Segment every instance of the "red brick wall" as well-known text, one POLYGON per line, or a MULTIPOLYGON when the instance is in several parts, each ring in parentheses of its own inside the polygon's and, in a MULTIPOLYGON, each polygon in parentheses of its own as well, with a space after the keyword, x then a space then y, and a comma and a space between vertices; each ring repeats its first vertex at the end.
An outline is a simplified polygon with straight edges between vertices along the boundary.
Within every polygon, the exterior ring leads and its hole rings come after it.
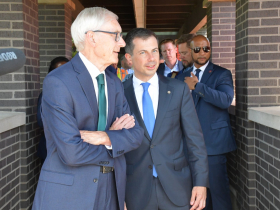
POLYGON ((72 57, 72 41, 70 29, 72 22, 71 16, 72 12, 71 7, 67 4, 56 5, 40 4, 39 7, 39 33, 40 65, 40 81, 42 87, 43 80, 47 74, 51 60, 59 56, 63 56, 69 59, 73 58, 72 57))
POLYGON ((207 10, 207 34, 212 46, 212 62, 225 68, 230 69, 233 75, 233 79, 235 79, 235 24, 236 18, 235 11, 236 9, 235 2, 212 2, 207 10))
MULTIPOLYGON (((19 0, 15 1, 5 0, 0 0, 1 11, 0 16, 0 48, 13 47, 18 48, 23 50, 26 56, 26 63, 23 68, 15 72, 6 75, 0 76, 0 110, 22 112, 26 112, 26 124, 20 128, 19 142, 20 152, 20 169, 16 176, 19 180, 18 186, 16 181, 9 185, 9 190, 1 193, 0 199, 7 193, 9 198, 16 197, 10 202, 6 200, 6 204, 4 209, 27 209, 31 207, 35 191, 39 173, 40 162, 37 157, 36 153, 37 144, 40 137, 40 131, 37 126, 36 116, 37 110, 37 100, 40 90, 39 75, 38 28, 38 0, 19 0)), ((10 159, 6 162, 7 172, 7 180, 11 178, 15 172, 14 162, 10 159)))

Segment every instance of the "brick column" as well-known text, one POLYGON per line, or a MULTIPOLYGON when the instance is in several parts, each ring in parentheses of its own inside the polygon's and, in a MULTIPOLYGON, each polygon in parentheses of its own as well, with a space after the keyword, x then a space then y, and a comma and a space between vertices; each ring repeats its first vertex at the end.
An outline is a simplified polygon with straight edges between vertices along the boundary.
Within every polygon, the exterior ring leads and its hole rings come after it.
POLYGON ((207 35, 212 46, 212 52, 211 54, 212 62, 225 68, 231 70, 233 76, 233 80, 235 80, 235 23, 236 19, 235 14, 236 8, 236 4, 235 0, 229 1, 228 0, 224 2, 223 0, 218 1, 214 1, 208 0, 207 5, 203 5, 207 7, 207 35))
MULTIPOLYGON (((1 192, 0 199, 4 198, 4 195, 8 195, 5 201, 8 205, 4 209, 26 209, 30 208, 35 191, 39 172, 39 162, 36 155, 36 149, 39 138, 39 134, 36 119, 36 114, 37 98, 40 90, 39 75, 38 24, 38 5, 37 0, 19 0, 15 1, 5 0, 0 0, 0 6, 1 10, 0 17, 0 48, 15 47, 23 50, 27 58, 25 66, 17 71, 0 77, 0 110, 22 112, 26 112, 26 124, 20 127, 19 141, 20 153, 20 170, 16 170, 16 164, 19 164, 12 157, 12 149, 10 158, 6 162, 0 163, 6 165, 5 175, 7 181, 4 185, 6 190, 1 192)), ((7 142, 6 146, 11 142, 7 142)), ((3 183, 0 183, 1 187, 3 183)))
MULTIPOLYGON (((207 8, 207 36, 212 46, 211 59, 213 63, 221 66, 230 70, 232 74, 233 79, 233 83, 235 86, 235 36, 236 8, 236 4, 235 0, 214 0, 216 1, 209 0, 207 1, 205 0, 203 6, 207 8)), ((227 170, 230 183, 230 188, 232 200, 233 207, 237 206, 236 205, 236 189, 238 184, 237 182, 236 169, 237 171, 236 162, 236 151, 227 154, 227 170)), ((231 120, 234 134, 235 134, 235 125, 236 121, 235 116, 230 115, 231 120)), ((236 102, 234 98, 233 103, 236 102)))
POLYGON ((240 210, 271 209, 275 209, 279 208, 279 193, 273 190, 273 186, 277 184, 273 175, 269 175, 273 167, 266 168, 264 164, 259 162, 258 156, 261 156, 268 160, 268 163, 275 158, 267 151, 259 151, 259 145, 256 145, 254 128, 255 124, 248 120, 248 107, 263 106, 280 106, 280 45, 280 32, 279 27, 280 11, 280 1, 254 0, 255 1, 243 0, 237 0, 236 5, 236 101, 236 138, 238 146, 237 157, 237 173, 238 181, 237 196, 238 206, 240 210))
MULTIPOLYGON (((66 2, 61 0, 59 1, 55 1, 55 4, 51 4, 39 3, 39 34, 40 66, 40 77, 41 85, 42 87, 43 80, 47 74, 51 60, 56 57, 61 56, 67 57, 68 59, 72 59, 72 41, 70 28, 72 23, 72 11, 74 6, 70 3, 72 2, 63 4, 63 3, 59 4, 59 2, 66 2)), ((44 2, 43 0, 39 2, 44 2)))

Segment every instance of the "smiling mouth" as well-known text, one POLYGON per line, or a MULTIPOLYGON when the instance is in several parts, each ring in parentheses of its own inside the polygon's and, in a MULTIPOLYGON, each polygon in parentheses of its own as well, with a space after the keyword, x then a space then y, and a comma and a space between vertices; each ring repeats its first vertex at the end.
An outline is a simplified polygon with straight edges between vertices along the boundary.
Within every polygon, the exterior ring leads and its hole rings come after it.
POLYGON ((145 67, 149 68, 147 69, 154 69, 155 65, 150 65, 145 67))

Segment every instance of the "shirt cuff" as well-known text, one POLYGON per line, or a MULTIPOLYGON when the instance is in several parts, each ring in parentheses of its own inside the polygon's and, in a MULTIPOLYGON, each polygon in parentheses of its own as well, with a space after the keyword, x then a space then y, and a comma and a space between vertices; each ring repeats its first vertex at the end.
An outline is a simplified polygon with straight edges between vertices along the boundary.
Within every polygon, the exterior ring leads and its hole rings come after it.
POLYGON ((112 150, 112 145, 110 146, 104 145, 108 150, 112 150))

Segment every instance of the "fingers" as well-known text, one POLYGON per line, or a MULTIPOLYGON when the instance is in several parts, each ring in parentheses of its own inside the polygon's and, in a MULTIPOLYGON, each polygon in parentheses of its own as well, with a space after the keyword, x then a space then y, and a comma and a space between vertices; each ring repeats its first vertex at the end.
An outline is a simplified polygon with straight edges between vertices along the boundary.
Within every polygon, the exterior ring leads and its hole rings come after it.
POLYGON ((192 192, 192 196, 190 202, 190 203, 192 206, 193 207, 189 210, 203 210, 201 209, 205 208, 206 204, 206 188, 204 187, 194 187, 194 188, 192 192))
POLYGON ((206 203, 205 199, 201 199, 199 203, 199 208, 198 206, 197 210, 201 210, 205 208, 206 204, 206 203))
POLYGON ((115 121, 110 128, 110 130, 120 130, 124 128, 127 129, 134 127, 135 123, 135 121, 134 116, 127 114, 126 114, 122 116, 115 121))
POLYGON ((124 120, 121 124, 122 126, 123 124, 123 128, 127 129, 131 128, 132 125, 132 128, 135 124, 135 120, 133 116, 130 116, 124 120))
POLYGON ((196 76, 192 73, 194 72, 191 72, 191 76, 194 77, 196 76))
POLYGON ((190 201, 190 205, 193 207, 189 210, 194 210, 195 209, 194 206, 196 194, 193 190, 192 193, 192 195, 190 201))

